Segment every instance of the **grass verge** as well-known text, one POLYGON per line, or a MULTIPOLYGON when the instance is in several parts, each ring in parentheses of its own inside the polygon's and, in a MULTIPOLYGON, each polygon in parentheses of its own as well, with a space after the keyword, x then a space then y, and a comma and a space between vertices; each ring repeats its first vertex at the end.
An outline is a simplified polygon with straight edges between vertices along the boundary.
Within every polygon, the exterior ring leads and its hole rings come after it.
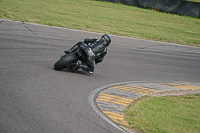
POLYGON ((200 19, 190 17, 164 13, 158 12, 151 10, 145 9, 113 3, 99 1, 89 0, 33 0, 0 0, 0 18, 5 19, 35 23, 68 28, 89 31, 104 33, 129 37, 159 41, 182 44, 187 45, 196 46, 200 46, 200 19))
POLYGON ((188 132, 195 133, 199 133, 200 131, 200 112, 199 114, 200 106, 200 93, 195 95, 173 96, 169 97, 165 96, 166 97, 146 97, 140 98, 134 102, 129 105, 124 111, 125 117, 127 121, 130 125, 129 128, 133 128, 136 127, 144 133, 184 133, 188 132))

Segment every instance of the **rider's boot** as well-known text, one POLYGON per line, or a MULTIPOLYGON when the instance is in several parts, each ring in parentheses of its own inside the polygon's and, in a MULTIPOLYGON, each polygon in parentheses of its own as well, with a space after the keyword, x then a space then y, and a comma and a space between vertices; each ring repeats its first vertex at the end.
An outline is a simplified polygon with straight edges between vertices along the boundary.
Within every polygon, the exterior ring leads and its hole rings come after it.
POLYGON ((79 69, 80 68, 90 73, 91 75, 93 72, 93 71, 89 66, 85 65, 81 65, 83 64, 79 65, 79 69))
POLYGON ((77 49, 78 51, 78 46, 75 44, 73 47, 66 51, 63 52, 66 54, 71 53, 76 51, 77 49))

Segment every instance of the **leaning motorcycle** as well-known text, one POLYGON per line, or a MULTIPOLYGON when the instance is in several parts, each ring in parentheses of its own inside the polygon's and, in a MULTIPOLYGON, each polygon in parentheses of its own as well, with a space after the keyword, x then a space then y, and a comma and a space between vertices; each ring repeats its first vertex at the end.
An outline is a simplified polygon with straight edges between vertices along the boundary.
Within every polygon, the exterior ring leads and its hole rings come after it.
POLYGON ((82 53, 80 49, 77 50, 77 51, 70 53, 68 53, 60 58, 54 65, 54 69, 59 71, 65 68, 69 70, 75 70, 79 69, 78 65, 84 64, 85 57, 83 53, 82 53))
POLYGON ((111 39, 109 35, 105 34, 103 35, 102 35, 101 39, 85 39, 84 42, 79 42, 73 46, 70 50, 66 51, 63 51, 67 54, 63 56, 54 64, 55 71, 56 70, 61 70, 65 68, 71 70, 76 70, 80 68, 85 71, 89 72, 91 75, 94 70, 94 63, 96 64, 102 62, 104 57, 107 53, 107 48, 109 45, 111 41, 111 39), (93 45, 88 45, 88 43, 90 43, 93 45))

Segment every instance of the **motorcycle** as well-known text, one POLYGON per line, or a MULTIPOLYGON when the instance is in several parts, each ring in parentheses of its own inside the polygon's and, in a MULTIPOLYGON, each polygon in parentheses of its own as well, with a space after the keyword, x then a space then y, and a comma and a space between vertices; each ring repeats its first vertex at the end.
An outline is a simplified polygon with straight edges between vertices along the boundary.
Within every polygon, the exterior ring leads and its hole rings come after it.
MULTIPOLYGON (((78 70, 79 68, 78 66, 85 63, 84 60, 85 62, 85 57, 83 53, 82 53, 80 49, 79 49, 76 51, 71 53, 67 53, 66 55, 61 56, 61 57, 54 65, 54 69, 60 71, 64 69, 65 68, 69 70, 78 70)), ((91 54, 94 54, 93 51, 91 51, 91 54)), ((90 50, 93 50, 91 49, 90 47, 90 50)), ((81 69, 83 70, 82 67, 81 69)))
POLYGON ((66 51, 63 51, 67 54, 63 56, 54 64, 54 69, 59 71, 65 68, 71 70, 76 70, 80 68, 85 71, 89 72, 91 75, 94 70, 94 63, 96 64, 102 62, 104 57, 107 53, 108 52, 107 48, 109 45, 111 41, 111 39, 109 35, 106 34, 102 35, 101 39, 88 39, 83 41, 86 43, 80 42, 79 42, 73 46, 70 50, 66 51), (88 43, 92 43, 92 45, 88 45, 88 43))

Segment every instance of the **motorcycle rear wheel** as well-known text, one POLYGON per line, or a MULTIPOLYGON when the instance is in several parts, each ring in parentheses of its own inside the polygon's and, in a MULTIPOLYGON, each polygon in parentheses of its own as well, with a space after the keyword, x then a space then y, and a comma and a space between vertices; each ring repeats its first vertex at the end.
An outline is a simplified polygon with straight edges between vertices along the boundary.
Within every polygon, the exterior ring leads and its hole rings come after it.
POLYGON ((54 69, 59 71, 65 68, 68 64, 73 62, 77 60, 76 55, 74 53, 70 53, 66 55, 65 55, 54 64, 54 69))

